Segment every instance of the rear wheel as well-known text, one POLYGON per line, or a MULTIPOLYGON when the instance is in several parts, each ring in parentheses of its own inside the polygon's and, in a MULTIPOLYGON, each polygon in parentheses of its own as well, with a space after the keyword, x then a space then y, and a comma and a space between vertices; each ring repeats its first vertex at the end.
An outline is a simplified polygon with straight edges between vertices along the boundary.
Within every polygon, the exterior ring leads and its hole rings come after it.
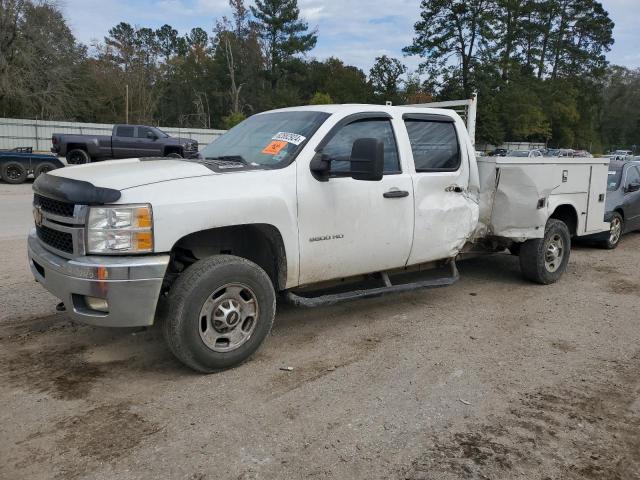
POLYGON ((521 245, 519 258, 522 274, 527 279, 540 284, 550 284, 556 282, 565 272, 569 260, 571 245, 571 238, 568 228, 564 222, 556 219, 549 219, 546 225, 544 238, 528 240, 521 245))
POLYGON ((43 162, 36 167, 34 171, 34 178, 38 178, 41 175, 57 168, 53 163, 49 162, 43 162))
POLYGON ((0 175, 3 180, 8 183, 13 184, 18 184, 22 183, 26 180, 27 176, 27 171, 25 167, 19 162, 14 161, 10 161, 3 164, 0 170, 0 175))
POLYGON ((218 255, 197 262, 186 270, 176 281, 170 290, 162 320, 164 337, 172 353, 184 364, 197 371, 208 373, 236 366, 248 358, 257 350, 268 334, 272 326, 275 314, 275 293, 272 283, 265 271, 255 264, 243 258, 227 255, 218 255))
POLYGON ((81 149, 73 149, 67 153, 66 157, 67 163, 73 165, 89 163, 91 159, 87 152, 81 149))
POLYGON ((615 249, 618 245, 620 241, 623 231, 624 227, 624 222, 622 216, 618 213, 614 213, 610 221, 610 229, 608 237, 600 243, 601 247, 608 249, 615 249))

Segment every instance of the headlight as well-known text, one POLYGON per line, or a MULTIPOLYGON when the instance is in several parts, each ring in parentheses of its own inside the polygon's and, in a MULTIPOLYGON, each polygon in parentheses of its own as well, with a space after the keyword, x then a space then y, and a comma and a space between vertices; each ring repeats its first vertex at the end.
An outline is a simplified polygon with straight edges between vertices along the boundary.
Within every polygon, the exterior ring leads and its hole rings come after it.
POLYGON ((87 226, 87 253, 112 254, 148 253, 153 251, 153 221, 151 205, 127 205, 108 207, 90 207, 87 226))

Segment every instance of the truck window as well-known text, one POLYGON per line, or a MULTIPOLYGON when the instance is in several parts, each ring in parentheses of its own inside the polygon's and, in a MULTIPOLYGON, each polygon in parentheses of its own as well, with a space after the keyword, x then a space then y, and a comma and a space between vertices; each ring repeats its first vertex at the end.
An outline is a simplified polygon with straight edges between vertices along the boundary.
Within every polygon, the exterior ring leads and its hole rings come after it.
POLYGON ((461 160, 460 151, 454 123, 424 120, 406 119, 405 123, 409 137, 416 169, 417 172, 449 171, 454 171, 459 168, 461 160))
POLYGON ((607 191, 615 191, 619 188, 622 177, 623 168, 621 164, 616 164, 612 162, 609 167, 607 185, 607 191))
POLYGON ((627 174, 626 178, 626 182, 625 186, 627 186, 632 183, 640 183, 640 173, 636 167, 630 167, 627 174))
POLYGON ((148 134, 152 134, 154 133, 152 129, 148 127, 140 126, 142 127, 138 127, 137 132, 137 138, 142 138, 147 139, 148 137, 149 139, 148 134))
POLYGON ((323 148, 322 153, 329 155, 333 160, 331 164, 330 174, 337 175, 347 174, 350 168, 349 160, 354 141, 359 138, 376 138, 382 140, 384 144, 384 174, 392 174, 401 172, 396 142, 392 126, 388 119, 363 119, 346 125, 339 130, 323 148))
POLYGON ((118 126, 116 129, 116 136, 121 137, 134 137, 134 127, 132 126, 118 126))

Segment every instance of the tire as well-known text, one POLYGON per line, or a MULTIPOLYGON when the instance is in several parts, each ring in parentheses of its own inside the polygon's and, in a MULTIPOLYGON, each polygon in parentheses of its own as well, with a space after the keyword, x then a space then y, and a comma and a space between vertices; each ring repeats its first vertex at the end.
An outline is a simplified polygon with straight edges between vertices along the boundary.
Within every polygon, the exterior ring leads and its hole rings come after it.
POLYGON ((519 255, 521 271, 524 277, 530 281, 546 285, 554 283, 563 275, 569 260, 571 245, 571 237, 568 228, 564 222, 556 219, 549 219, 546 225, 544 238, 527 240, 521 246, 519 255))
POLYGON ((178 152, 170 152, 166 154, 165 157, 170 158, 183 158, 183 156, 178 152))
POLYGON ((189 367, 199 372, 209 373, 237 366, 248 358, 257 350, 269 333, 273 324, 276 307, 276 296, 271 280, 264 270, 254 263, 242 258, 229 255, 217 255, 197 262, 186 270, 176 281, 169 292, 161 320, 164 337, 169 348, 176 358, 189 367))
POLYGON ((36 179, 41 175, 57 168, 58 167, 54 164, 50 162, 43 162, 36 167, 34 171, 34 178, 36 179))
POLYGON ((514 242, 509 247, 509 251, 511 255, 515 256, 519 256, 520 254, 521 247, 522 243, 514 242))
POLYGON ((91 159, 87 152, 81 149, 73 149, 67 153, 66 158, 68 164, 73 165, 83 164, 90 163, 91 159))
POLYGON ((2 179, 7 183, 12 184, 21 184, 26 180, 27 176, 27 171, 25 167, 19 162, 13 161, 8 161, 10 162, 3 163, 0 170, 0 175, 2 179))
POLYGON ((600 247, 606 249, 615 249, 618 245, 621 239, 624 229, 624 221, 622 217, 618 212, 614 212, 612 217, 610 221, 610 232, 607 238, 599 243, 600 247))

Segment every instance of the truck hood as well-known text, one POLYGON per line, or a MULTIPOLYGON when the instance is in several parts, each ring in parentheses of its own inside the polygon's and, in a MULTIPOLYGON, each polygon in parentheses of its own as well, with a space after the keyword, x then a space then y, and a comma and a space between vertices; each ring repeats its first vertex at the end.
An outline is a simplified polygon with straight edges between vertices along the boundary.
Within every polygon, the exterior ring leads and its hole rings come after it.
POLYGON ((179 179, 211 175, 216 175, 217 173, 203 165, 198 163, 176 159, 166 159, 135 159, 115 160, 83 165, 70 166, 49 172, 48 175, 57 176, 91 183, 95 186, 117 190, 124 190, 133 187, 179 179))

